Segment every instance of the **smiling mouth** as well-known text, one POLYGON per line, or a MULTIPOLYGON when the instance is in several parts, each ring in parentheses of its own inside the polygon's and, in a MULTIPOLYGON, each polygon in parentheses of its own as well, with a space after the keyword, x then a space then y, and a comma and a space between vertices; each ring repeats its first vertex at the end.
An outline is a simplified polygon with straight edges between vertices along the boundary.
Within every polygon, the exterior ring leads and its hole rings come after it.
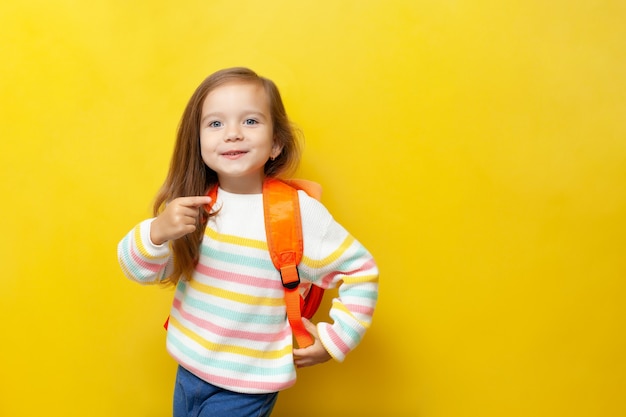
POLYGON ((229 152, 226 152, 221 155, 225 156, 234 156, 241 155, 247 153, 244 151, 233 151, 229 152))

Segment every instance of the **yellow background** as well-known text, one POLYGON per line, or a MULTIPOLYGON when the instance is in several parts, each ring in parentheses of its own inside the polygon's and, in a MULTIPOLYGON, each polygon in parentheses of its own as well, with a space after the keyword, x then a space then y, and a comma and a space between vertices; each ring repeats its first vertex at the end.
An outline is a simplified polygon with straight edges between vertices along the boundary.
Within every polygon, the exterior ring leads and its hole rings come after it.
POLYGON ((306 148, 299 175, 323 183, 325 203, 335 215, 376 256, 381 268, 380 302, 373 326, 361 345, 343 364, 332 363, 301 371, 297 386, 281 394, 274 416, 571 417, 617 417, 626 415, 626 53, 626 9, 622 0, 488 1, 482 0, 292 1, 213 1, 25 0, 0 3, 1 273, 0 416, 156 417, 169 415, 175 365, 165 352, 163 324, 173 291, 136 285, 123 277, 116 261, 116 244, 135 223, 149 216, 152 200, 166 173, 177 123, 188 98, 206 74, 227 66, 246 65, 278 82, 291 116, 306 134, 306 148))

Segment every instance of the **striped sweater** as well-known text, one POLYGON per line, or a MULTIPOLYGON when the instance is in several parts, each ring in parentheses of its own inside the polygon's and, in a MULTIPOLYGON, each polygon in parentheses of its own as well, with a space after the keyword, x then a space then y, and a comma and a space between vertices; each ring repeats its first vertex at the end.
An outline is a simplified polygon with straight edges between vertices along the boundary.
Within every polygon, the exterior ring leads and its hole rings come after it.
MULTIPOLYGON (((292 354, 292 332, 285 315, 284 292, 279 274, 271 262, 265 235, 262 194, 245 195, 229 193, 220 189, 214 207, 220 209, 219 213, 209 219, 201 246, 199 261, 190 279, 178 281, 171 310, 166 346, 168 351, 179 364, 200 378, 214 385, 241 393, 267 393, 285 389, 295 384, 296 374, 292 354)), ((359 343, 371 321, 378 294, 378 269, 370 253, 335 220, 321 203, 300 191, 299 195, 303 225, 304 251, 299 268, 301 279, 325 288, 339 286, 337 298, 333 300, 330 315, 333 323, 318 323, 317 328, 321 342, 333 358, 340 361, 359 343)), ((140 223, 121 240, 118 246, 118 258, 125 276, 140 283, 158 283, 171 273, 172 253, 168 244, 154 245, 149 238, 151 218, 140 223)))

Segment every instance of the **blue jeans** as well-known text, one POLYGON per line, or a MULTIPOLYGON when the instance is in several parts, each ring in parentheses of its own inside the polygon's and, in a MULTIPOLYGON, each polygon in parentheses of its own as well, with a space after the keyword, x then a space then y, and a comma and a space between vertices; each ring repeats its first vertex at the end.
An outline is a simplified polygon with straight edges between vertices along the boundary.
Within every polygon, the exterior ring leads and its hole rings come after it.
POLYGON ((276 401, 278 393, 262 394, 250 394, 238 393, 217 387, 202 380, 179 365, 177 372, 173 405, 173 417, 269 417, 276 401))

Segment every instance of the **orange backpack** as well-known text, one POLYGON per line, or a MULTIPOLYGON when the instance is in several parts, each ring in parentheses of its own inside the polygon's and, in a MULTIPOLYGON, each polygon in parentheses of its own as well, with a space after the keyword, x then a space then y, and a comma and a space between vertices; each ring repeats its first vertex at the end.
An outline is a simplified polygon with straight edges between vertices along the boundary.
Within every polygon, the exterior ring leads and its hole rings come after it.
MULTIPOLYGON (((263 184, 263 194, 264 216, 268 248, 274 266, 280 271, 283 287, 288 320, 297 343, 300 348, 304 348, 313 344, 313 339, 305 327, 302 318, 311 319, 319 307, 325 290, 309 283, 301 283, 297 267, 301 260, 303 251, 302 227, 298 195, 297 191, 302 190, 318 201, 321 197, 321 185, 305 180, 280 180, 268 177, 263 184)), ((216 200, 218 187, 214 186, 208 193, 214 203, 216 200)), ((164 325, 167 330, 168 321, 164 325)))

